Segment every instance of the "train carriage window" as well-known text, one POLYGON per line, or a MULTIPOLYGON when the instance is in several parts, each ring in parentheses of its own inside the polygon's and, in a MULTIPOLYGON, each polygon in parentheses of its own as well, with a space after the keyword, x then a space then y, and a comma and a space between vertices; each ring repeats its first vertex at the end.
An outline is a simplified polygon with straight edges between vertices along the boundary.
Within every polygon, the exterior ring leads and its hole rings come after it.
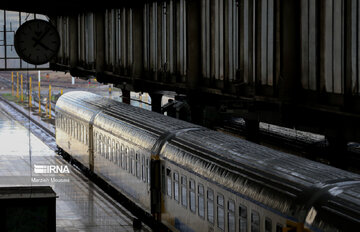
POLYGON ((228 231, 231 232, 235 232, 235 204, 233 200, 229 200, 228 203, 228 213, 227 217, 228 221, 228 231))
POLYGON ((131 157, 132 165, 132 169, 131 173, 135 176, 136 176, 136 164, 135 160, 136 162, 135 157, 136 159, 135 154, 135 153, 134 149, 131 149, 131 157))
POLYGON ((142 171, 141 170, 141 175, 143 182, 146 182, 146 172, 147 174, 146 169, 145 158, 143 154, 141 157, 141 165, 142 163, 141 167, 142 171))
POLYGON ((242 205, 239 205, 239 232, 246 232, 247 230, 247 207, 242 205))
POLYGON ((101 153, 102 156, 105 157, 106 149, 106 138, 103 134, 102 138, 103 138, 101 141, 102 146, 100 147, 102 148, 101 153))
POLYGON ((112 158, 111 156, 112 162, 114 162, 116 165, 116 158, 117 156, 116 151, 117 151, 115 142, 112 138, 112 158))
POLYGON ((170 198, 172 195, 172 184, 171 171, 168 167, 166 170, 167 186, 167 194, 170 198))
POLYGON ((217 197, 217 226, 222 230, 226 229, 225 228, 225 222, 224 205, 224 196, 220 194, 217 197))
POLYGON ((73 119, 72 123, 73 121, 72 125, 73 127, 72 126, 73 130, 73 136, 76 140, 76 123, 73 119))
POLYGON ((110 138, 107 138, 107 149, 106 154, 107 152, 106 157, 106 159, 110 161, 111 153, 111 142, 110 138))
POLYGON ((132 175, 133 171, 133 165, 132 160, 133 162, 132 153, 130 149, 128 155, 129 170, 128 168, 129 173, 131 173, 132 175))
POLYGON ((68 121, 66 117, 64 121, 65 127, 65 131, 68 135, 68 121))
POLYGON ((94 146, 95 144, 94 150, 97 154, 99 151, 99 137, 98 133, 95 133, 94 146))
POLYGON ((128 148, 124 146, 122 146, 122 168, 125 170, 127 170, 127 160, 128 152, 128 148))
POLYGON ((212 225, 214 222, 214 195, 213 190, 209 189, 207 191, 207 219, 212 225))
POLYGON ((276 232, 282 232, 283 230, 283 225, 279 223, 277 223, 276 228, 276 232))
POLYGON ((82 131, 83 133, 82 125, 83 124, 79 123, 79 129, 78 127, 79 131, 78 130, 79 137, 79 141, 82 142, 83 142, 82 136, 83 138, 83 134, 82 131))
POLYGON ((260 216, 258 212, 254 211, 252 211, 251 214, 251 232, 260 232, 260 216))
POLYGON ((87 144, 86 133, 87 135, 86 130, 86 125, 83 125, 83 143, 86 144, 87 144))
POLYGON ((94 131, 94 135, 93 138, 94 136, 93 141, 94 141, 93 144, 94 148, 93 146, 94 153, 95 151, 96 153, 98 148, 96 147, 98 147, 97 140, 98 142, 97 137, 96 131, 95 133, 94 131))
POLYGON ((136 156, 136 175, 139 179, 143 178, 141 176, 141 164, 140 153, 139 155, 137 151, 136 156))
POLYGON ((192 179, 190 179, 189 182, 189 203, 190 211, 194 212, 195 214, 196 210, 196 204, 195 187, 195 181, 192 179))
POLYGON ((82 141, 80 140, 81 134, 81 125, 78 121, 77 123, 77 137, 78 141, 82 141))
POLYGON ((98 150, 98 154, 101 155, 102 153, 102 138, 101 134, 99 134, 98 143, 99 143, 98 150))
POLYGON ((118 166, 121 167, 122 167, 121 162, 122 161, 121 154, 121 150, 122 152, 121 148, 121 144, 117 142, 116 143, 116 161, 118 166))
POLYGON ((185 176, 181 176, 181 204, 185 207, 187 207, 187 177, 185 176))
POLYGON ((106 160, 107 158, 108 145, 108 141, 107 137, 104 136, 104 141, 103 145, 104 143, 103 156, 106 160))
POLYGON ((120 149, 119 144, 120 143, 116 142, 116 146, 115 159, 115 163, 120 167, 121 166, 120 163, 120 149))
POLYGON ((272 223, 271 219, 267 217, 266 219, 265 217, 265 232, 272 232, 272 223))
POLYGON ((109 137, 107 141, 108 142, 107 153, 107 158, 110 162, 111 161, 112 151, 112 145, 111 140, 109 137))
POLYGON ((204 218, 205 211, 204 196, 204 186, 200 184, 198 186, 198 215, 202 218, 204 218))
POLYGON ((75 120, 74 122, 74 137, 77 141, 78 139, 78 124, 75 120))
POLYGON ((151 179, 150 172, 150 162, 149 158, 146 158, 147 172, 147 181, 150 185, 150 177, 151 179))
POLYGON ((82 141, 82 134, 83 136, 82 129, 82 124, 80 123, 78 123, 78 139, 81 143, 82 141))
POLYGON ((80 130, 80 141, 85 144, 84 134, 86 133, 84 133, 85 129, 84 131, 85 126, 83 124, 79 124, 81 125, 80 130))
POLYGON ((178 203, 179 201, 179 175, 178 173, 174 171, 173 173, 174 185, 174 198, 178 203))
POLYGON ((72 121, 72 129, 71 127, 72 131, 72 135, 74 139, 76 134, 75 131, 75 121, 74 120, 70 120, 72 121))
POLYGON ((106 159, 110 161, 111 161, 111 139, 109 138, 107 138, 107 153, 106 151, 107 155, 106 153, 106 159))
POLYGON ((161 177, 162 191, 164 195, 166 192, 165 176, 165 168, 162 164, 161 167, 161 177))
POLYGON ((109 160, 112 162, 114 162, 114 155, 115 155, 114 151, 115 147, 114 141, 112 138, 111 141, 109 139, 110 144, 109 145, 109 160))
POLYGON ((86 144, 89 145, 89 133, 88 128, 87 126, 85 131, 86 135, 86 144))

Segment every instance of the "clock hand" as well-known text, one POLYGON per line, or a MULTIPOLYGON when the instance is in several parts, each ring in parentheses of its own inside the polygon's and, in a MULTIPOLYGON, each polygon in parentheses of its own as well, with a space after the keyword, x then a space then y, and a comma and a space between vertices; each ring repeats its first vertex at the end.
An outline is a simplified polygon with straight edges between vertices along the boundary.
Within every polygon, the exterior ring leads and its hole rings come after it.
POLYGON ((38 38, 32 37, 32 38, 35 42, 33 46, 34 48, 39 42, 40 44, 40 42, 45 36, 48 32, 49 32, 50 28, 49 26, 44 33, 38 38))
POLYGON ((42 47, 47 50, 50 50, 51 52, 55 52, 55 51, 51 49, 43 43, 42 42, 38 42, 38 44, 42 47))

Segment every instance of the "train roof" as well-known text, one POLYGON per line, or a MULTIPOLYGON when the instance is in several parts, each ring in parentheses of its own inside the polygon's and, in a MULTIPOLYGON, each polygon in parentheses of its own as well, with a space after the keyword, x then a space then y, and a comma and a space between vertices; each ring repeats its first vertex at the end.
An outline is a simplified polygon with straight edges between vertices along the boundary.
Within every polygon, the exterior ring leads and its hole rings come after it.
POLYGON ((176 137, 167 143, 162 152, 162 156, 180 165, 221 185, 230 190, 268 206, 280 212, 294 217, 318 228, 329 229, 329 217, 335 217, 330 222, 331 226, 336 227, 339 220, 347 220, 353 223, 360 223, 360 175, 345 171, 319 163, 271 149, 254 143, 156 113, 124 104, 86 92, 71 92, 63 95, 59 100, 59 108, 70 111, 73 115, 84 114, 87 119, 96 111, 101 111, 96 117, 94 125, 109 130, 114 134, 122 134, 125 130, 128 137, 135 137, 134 143, 143 143, 149 148, 162 134, 170 132, 176 133, 176 137), (319 215, 313 220, 307 218, 309 212, 314 206, 319 215), (81 111, 77 110, 78 106, 86 108, 81 111), (187 128, 191 128, 180 133, 176 132, 187 128), (141 138, 147 138, 148 142, 144 143, 141 138), (133 130, 129 130, 132 126, 133 130))

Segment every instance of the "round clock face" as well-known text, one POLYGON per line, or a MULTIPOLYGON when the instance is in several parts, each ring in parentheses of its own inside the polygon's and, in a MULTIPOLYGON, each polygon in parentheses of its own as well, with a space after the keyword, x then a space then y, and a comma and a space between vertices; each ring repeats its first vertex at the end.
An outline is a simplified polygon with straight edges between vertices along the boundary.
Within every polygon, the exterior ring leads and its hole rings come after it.
POLYGON ((44 64, 50 61, 53 56, 57 54, 60 46, 60 38, 56 28, 50 23, 44 20, 35 19, 27 21, 21 25, 18 29, 15 34, 14 41, 15 49, 20 58, 29 63, 36 65, 44 64))

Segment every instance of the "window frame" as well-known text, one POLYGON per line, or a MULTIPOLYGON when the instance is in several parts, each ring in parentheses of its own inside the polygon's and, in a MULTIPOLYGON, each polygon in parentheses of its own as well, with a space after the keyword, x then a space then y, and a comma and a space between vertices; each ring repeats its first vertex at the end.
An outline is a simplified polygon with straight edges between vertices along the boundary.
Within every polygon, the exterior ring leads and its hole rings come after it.
POLYGON ((190 178, 189 179, 189 208, 191 212, 196 213, 196 193, 195 189, 196 183, 194 179, 190 178), (193 186, 192 184, 193 182, 193 186))
POLYGON ((218 193, 217 196, 216 206, 217 214, 216 212, 217 220, 217 226, 220 230, 224 231, 225 229, 225 199, 223 194, 218 193), (221 218, 220 212, 222 212, 222 216, 221 218), (222 223, 222 224, 219 223, 223 222, 222 223), (219 200, 222 199, 221 201, 219 200), (221 203, 222 200, 222 205, 221 203))
POLYGON ((182 174, 180 179, 181 189, 181 205, 186 208, 187 208, 188 204, 187 200, 188 198, 187 193, 188 189, 187 184, 187 176, 183 175, 182 174))
POLYGON ((198 186, 198 215, 200 218, 205 219, 205 189, 203 185, 199 183, 198 186), (200 202, 202 202, 202 208, 199 207, 201 207, 200 202), (202 192, 200 191, 200 187, 202 188, 202 192), (201 214, 200 212, 202 212, 202 216, 201 214))
POLYGON ((214 224, 215 219, 214 206, 214 191, 210 188, 208 188, 206 192, 206 215, 207 221, 212 224, 214 224), (211 218, 209 214, 210 210, 210 207, 212 210, 212 216, 211 218), (208 206, 212 205, 211 206, 211 207, 208 206), (211 198, 209 197, 211 196, 211 198), (211 192, 211 195, 210 194, 211 192))

